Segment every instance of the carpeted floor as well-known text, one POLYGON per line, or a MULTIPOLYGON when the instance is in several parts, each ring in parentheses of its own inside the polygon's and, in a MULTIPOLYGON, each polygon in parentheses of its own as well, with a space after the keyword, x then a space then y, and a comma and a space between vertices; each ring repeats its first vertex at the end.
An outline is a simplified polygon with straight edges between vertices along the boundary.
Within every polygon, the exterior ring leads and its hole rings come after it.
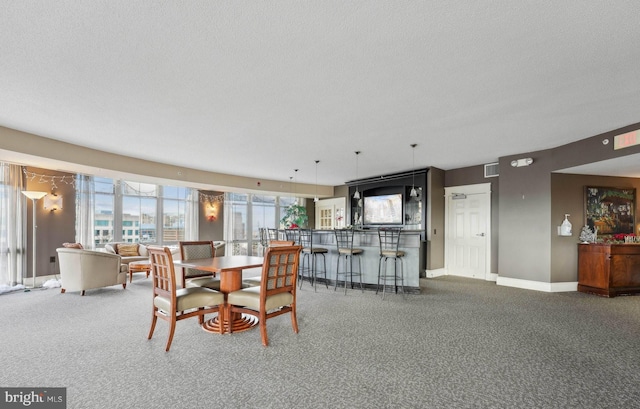
POLYGON ((138 273, 124 291, 119 286, 89 291, 83 298, 77 293, 60 294, 58 289, 8 293, 0 296, 0 343, 3 355, 0 387, 67 387, 68 408, 429 408, 587 408, 640 407, 640 297, 603 298, 579 293, 544 293, 496 286, 494 282, 448 277, 421 280, 422 294, 386 296, 385 300, 369 291, 349 290, 346 294, 319 286, 315 294, 307 282, 298 294, 299 335, 292 332, 289 314, 268 320, 269 348, 261 346, 259 329, 223 336, 207 333, 198 327, 196 319, 179 322, 170 353, 164 353, 168 325, 159 320, 153 340, 147 340, 151 307, 150 280, 138 273))

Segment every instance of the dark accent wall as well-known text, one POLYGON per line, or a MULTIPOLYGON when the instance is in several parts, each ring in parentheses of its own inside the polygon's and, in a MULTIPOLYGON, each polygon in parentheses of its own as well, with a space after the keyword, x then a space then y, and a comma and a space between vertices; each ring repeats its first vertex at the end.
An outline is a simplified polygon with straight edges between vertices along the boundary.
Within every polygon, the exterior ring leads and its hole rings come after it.
MULTIPOLYGON (((56 249, 66 242, 75 242, 75 187, 71 184, 56 182, 57 187, 53 188, 51 182, 40 183, 38 178, 25 181, 27 190, 40 191, 56 194, 63 197, 62 210, 50 211, 44 209, 44 197, 36 202, 36 276, 45 276, 59 273, 56 249), (50 262, 52 256, 56 262, 50 262)), ((32 204, 32 200, 25 198, 27 202, 27 258, 28 284, 32 275, 32 204)), ((26 167, 27 171, 41 175, 54 176, 74 176, 73 174, 51 170, 32 167, 26 167)))
MULTIPOLYGON (((225 218, 224 205, 222 201, 217 203, 217 211, 215 220, 211 220, 207 217, 207 213, 209 204, 205 202, 199 202, 199 229, 198 240, 206 240, 219 241, 224 240, 224 222, 225 218)), ((211 191, 205 191, 201 191, 207 196, 215 197, 224 194, 223 192, 211 191)))
MULTIPOLYGON (((551 235, 551 282, 570 282, 577 281, 577 264, 578 252, 577 245, 582 227, 586 224, 585 205, 585 186, 594 186, 628 188, 636 188, 636 195, 640 192, 640 179, 590 175, 584 175, 553 173, 551 177, 552 194, 551 219, 552 230, 551 235), (564 219, 564 214, 570 214, 569 220, 572 224, 573 235, 564 237, 557 234, 557 228, 564 219)), ((637 235, 640 224, 638 213, 640 206, 636 196, 635 220, 636 226, 635 231, 637 235)))
MULTIPOLYGON (((499 177, 494 177, 484 178, 484 165, 478 165, 469 167, 461 168, 445 172, 444 181, 444 186, 448 187, 486 183, 491 183, 491 232, 498 232, 499 224, 499 177)), ((494 233, 491 238, 491 273, 497 273, 498 269, 498 256, 499 252, 498 235, 494 233)), ((443 190, 443 204, 444 202, 444 188, 443 190)))

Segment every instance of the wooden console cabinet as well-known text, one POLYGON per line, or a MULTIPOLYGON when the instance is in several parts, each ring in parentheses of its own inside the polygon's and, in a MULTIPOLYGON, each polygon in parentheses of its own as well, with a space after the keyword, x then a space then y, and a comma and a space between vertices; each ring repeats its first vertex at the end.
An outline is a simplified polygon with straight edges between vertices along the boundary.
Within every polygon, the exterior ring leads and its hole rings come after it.
POLYGON ((592 243, 592 244, 578 244, 578 291, 609 297, 614 297, 618 295, 640 294, 640 244, 610 244, 592 243))

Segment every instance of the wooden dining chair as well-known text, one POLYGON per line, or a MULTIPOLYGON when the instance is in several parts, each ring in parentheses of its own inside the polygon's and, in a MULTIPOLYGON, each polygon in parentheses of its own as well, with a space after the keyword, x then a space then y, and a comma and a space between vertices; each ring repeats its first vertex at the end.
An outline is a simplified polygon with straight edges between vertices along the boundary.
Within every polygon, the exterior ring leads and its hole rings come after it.
MULTIPOLYGON (((150 258, 153 287, 153 308, 152 319, 148 339, 152 338, 158 317, 168 322, 170 326, 168 338, 165 351, 169 351, 174 334, 177 321, 197 316, 201 326, 204 322, 204 315, 217 312, 221 313, 221 307, 225 301, 224 294, 207 288, 199 287, 176 289, 177 283, 171 250, 166 247, 149 246, 148 250, 150 258)), ((222 325, 219 333, 223 333, 222 325)))
POLYGON ((268 346, 268 339, 266 325, 267 320, 282 314, 290 313, 294 333, 298 333, 298 329, 296 313, 296 283, 300 258, 301 246, 276 246, 268 248, 262 269, 261 283, 260 287, 250 287, 229 293, 227 297, 228 312, 238 312, 258 316, 262 342, 263 346, 268 346))
MULTIPOLYGON (((262 267, 254 268, 243 270, 243 277, 242 284, 244 288, 251 287, 256 287, 261 285, 261 279, 262 267)), ((285 246, 293 246, 295 242, 286 240, 272 240, 270 243, 270 247, 285 246)), ((264 253, 266 253, 267 248, 264 253)))
MULTIPOLYGON (((203 287, 215 290, 220 290, 220 282, 215 273, 199 270, 192 268, 182 268, 182 287, 203 287)), ((184 261, 196 259, 210 258, 215 257, 216 253, 213 241, 181 241, 179 243, 181 258, 184 261)))

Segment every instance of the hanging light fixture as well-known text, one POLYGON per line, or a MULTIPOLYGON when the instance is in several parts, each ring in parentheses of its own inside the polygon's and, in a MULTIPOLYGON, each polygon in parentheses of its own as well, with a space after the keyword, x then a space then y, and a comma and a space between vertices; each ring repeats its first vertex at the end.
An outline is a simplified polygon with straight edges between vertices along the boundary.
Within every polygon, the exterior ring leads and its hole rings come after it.
MULTIPOLYGON (((356 157, 356 181, 357 183, 358 175, 358 157, 361 152, 362 151, 355 151, 356 157)), ((360 199, 360 194, 358 190, 358 186, 356 183, 356 188, 355 192, 353 196, 354 199, 360 199)))
POLYGON ((318 188, 318 176, 317 178, 318 172, 318 163, 320 162, 319 160, 315 160, 315 193, 314 202, 318 202, 319 200, 317 192, 318 188))
POLYGON ((418 196, 417 192, 415 188, 415 148, 418 144, 411 144, 412 150, 412 188, 410 192, 410 197, 416 197, 418 196))
POLYGON ((299 169, 294 169, 294 176, 295 174, 294 181, 293 189, 294 191, 294 203, 297 204, 298 204, 298 199, 296 193, 297 174, 297 173, 299 169))

